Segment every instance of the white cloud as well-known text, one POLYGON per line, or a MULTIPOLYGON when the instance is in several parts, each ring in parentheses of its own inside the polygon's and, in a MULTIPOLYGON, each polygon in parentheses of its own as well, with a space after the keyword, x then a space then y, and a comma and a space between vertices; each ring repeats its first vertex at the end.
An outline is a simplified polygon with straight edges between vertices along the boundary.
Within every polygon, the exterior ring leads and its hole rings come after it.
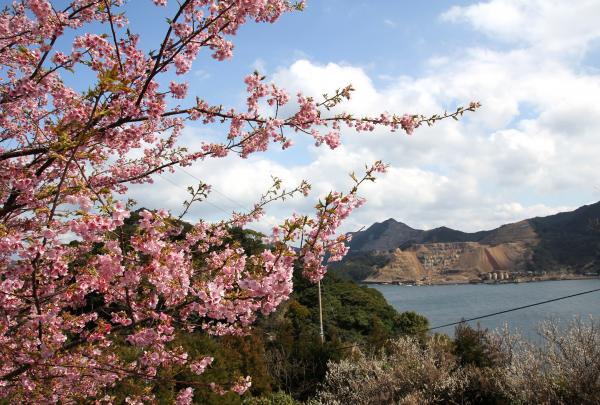
POLYGON ((206 80, 210 78, 212 76, 208 72, 202 69, 198 69, 193 72, 196 80, 206 80))
POLYGON ((600 15, 600 3, 596 0, 579 0, 575 1, 555 0, 493 0, 462 7, 457 5, 451 8, 441 16, 443 20, 469 23, 473 28, 494 38, 512 42, 519 42, 524 41, 529 46, 538 47, 545 50, 565 52, 584 51, 591 41, 600 38, 600 25, 597 20, 600 15))
MULTIPOLYGON (((367 184, 362 191, 369 203, 353 215, 344 230, 352 230, 392 217, 416 227, 429 228, 444 225, 467 231, 492 228, 501 224, 538 215, 547 215, 599 200, 597 166, 600 147, 600 74, 581 69, 578 58, 563 57, 571 51, 585 52, 600 34, 591 17, 600 15, 600 1, 581 1, 575 2, 494 0, 464 7, 454 7, 442 15, 443 20, 465 23, 511 46, 502 50, 480 47, 432 55, 425 71, 417 77, 387 77, 379 88, 363 68, 341 63, 316 63, 304 57, 289 65, 279 67, 272 76, 274 81, 294 94, 299 90, 316 97, 351 83, 357 91, 343 109, 358 115, 375 115, 385 110, 398 113, 413 112, 431 114, 479 99, 484 108, 460 122, 443 122, 431 128, 420 128, 412 138, 378 129, 372 133, 343 132, 344 145, 334 151, 310 146, 310 141, 297 134, 298 146, 287 153, 295 163, 290 165, 276 153, 256 155, 247 160, 232 158, 207 161, 186 170, 218 188, 208 201, 215 205, 201 204, 191 210, 191 218, 216 218, 224 216, 223 211, 251 205, 269 185, 271 174, 280 177, 290 186, 304 178, 314 185, 313 197, 274 205, 258 229, 265 230, 293 211, 309 212, 317 197, 332 189, 345 190, 351 185, 346 173, 359 170, 367 163, 381 158, 393 167, 374 184, 367 184)), ((149 203, 179 207, 185 196, 185 186, 195 180, 181 171, 169 177, 177 186, 157 178, 162 183, 160 195, 149 196, 140 189, 136 194, 149 203)), ((198 130, 187 129, 185 144, 193 145, 201 134, 198 130)))
POLYGON ((383 20, 384 24, 388 27, 393 29, 397 27, 399 25, 394 21, 387 18, 383 20))

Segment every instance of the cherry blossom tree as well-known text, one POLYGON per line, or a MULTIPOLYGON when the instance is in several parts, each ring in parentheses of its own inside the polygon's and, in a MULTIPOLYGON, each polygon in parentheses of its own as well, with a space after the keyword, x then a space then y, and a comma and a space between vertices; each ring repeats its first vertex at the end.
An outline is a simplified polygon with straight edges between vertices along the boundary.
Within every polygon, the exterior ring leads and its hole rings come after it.
MULTIPOLYGON (((478 102, 452 112, 428 117, 413 114, 364 117, 333 113, 333 108, 352 96, 351 85, 319 100, 298 93, 293 104, 288 93, 255 72, 246 77, 247 105, 242 111, 212 105, 199 95, 191 105, 183 105, 189 85, 184 80, 168 81, 167 74, 186 75, 197 56, 210 54, 220 62, 232 57, 232 38, 246 21, 273 23, 283 14, 305 7, 286 0, 180 0, 164 27, 164 37, 153 52, 145 53, 125 14, 124 0, 15 0, 0 13, 0 300, 0 397, 22 403, 75 402, 83 398, 110 403, 105 390, 129 375, 151 383, 162 366, 181 365, 200 375, 211 365, 210 355, 192 358, 181 348, 171 344, 177 331, 199 331, 219 335, 244 333, 259 313, 270 314, 291 293, 293 264, 300 264, 309 280, 318 281, 326 271, 326 261, 340 260, 346 252, 345 236, 335 234, 342 220, 364 202, 357 194, 359 185, 387 167, 381 161, 369 166, 348 193, 333 192, 321 199, 313 216, 293 215, 269 234, 269 249, 252 256, 227 238, 230 227, 243 227, 260 219, 266 205, 272 201, 310 192, 307 182, 286 190, 278 179, 249 212, 233 213, 230 219, 214 223, 200 221, 186 232, 167 210, 141 211, 133 234, 125 241, 122 224, 131 214, 126 195, 131 184, 151 184, 156 174, 233 154, 243 158, 275 146, 289 148, 294 136, 309 136, 333 149, 340 144, 342 127, 369 132, 379 125, 410 134, 417 127, 478 109, 478 102), (204 142, 198 150, 190 150, 177 141, 187 121, 220 127, 223 135, 221 142, 204 142), (126 362, 114 350, 116 338, 140 350, 137 360, 126 362), (63 79, 66 72, 94 78, 83 91, 68 86, 63 79), (287 104, 295 112, 284 117, 279 113, 287 104), (290 246, 302 238, 302 249, 294 250, 290 246)), ((242 393, 252 384, 249 376, 232 377, 230 386, 198 387, 192 380, 177 396, 178 403, 190 404, 195 389, 242 393)), ((186 206, 203 199, 211 188, 201 183, 186 206)), ((150 397, 128 398, 129 403, 153 402, 150 397)), ((167 7, 167 0, 153 0, 155 7, 167 7)))

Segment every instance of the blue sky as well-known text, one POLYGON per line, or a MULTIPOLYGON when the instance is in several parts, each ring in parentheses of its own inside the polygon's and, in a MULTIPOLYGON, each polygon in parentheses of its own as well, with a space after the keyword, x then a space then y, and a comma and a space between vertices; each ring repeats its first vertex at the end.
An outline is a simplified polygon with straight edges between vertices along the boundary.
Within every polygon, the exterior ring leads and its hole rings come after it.
MULTIPOLYGON (((600 182, 597 175, 600 149, 600 18, 600 0, 558 0, 410 1, 308 0, 305 11, 285 15, 275 24, 247 24, 235 39, 234 59, 218 63, 206 55, 197 59, 189 76, 191 99, 198 95, 211 103, 243 108, 243 76, 257 69, 293 94, 298 90, 318 96, 350 83, 356 88, 355 97, 344 108, 359 115, 383 112, 431 114, 479 99, 484 108, 460 122, 445 122, 432 128, 420 129, 411 137, 379 130, 371 134, 343 133, 343 146, 334 151, 314 147, 306 137, 295 136, 295 147, 285 152, 275 150, 243 160, 231 158, 203 163, 171 175, 156 178, 156 186, 132 189, 132 195, 143 205, 154 208, 166 206, 177 214, 186 195, 185 187, 200 178, 216 186, 208 204, 201 204, 191 209, 188 219, 221 219, 229 210, 251 205, 267 187, 273 174, 292 185, 306 177, 315 188, 312 197, 274 205, 258 228, 265 231, 293 211, 309 212, 317 197, 332 189, 343 190, 350 186, 347 173, 379 158, 392 165, 389 173, 362 190, 368 201, 349 221, 344 229, 349 231, 392 217, 414 227, 429 228, 444 225, 467 231, 485 229, 534 216, 551 214, 600 200, 600 182)), ((165 32, 164 9, 154 8, 149 0, 129 0, 130 29, 141 34, 148 49, 165 32)), ((181 141, 191 147, 207 137, 219 137, 220 129, 190 126, 181 141)))
MULTIPOLYGON (((481 35, 473 36, 470 30, 441 21, 438 16, 453 5, 469 3, 443 0, 427 2, 336 0, 308 0, 305 11, 285 14, 276 24, 260 24, 250 23, 243 26, 235 40, 235 54, 231 61, 224 63, 201 57, 194 66, 200 80, 208 77, 213 78, 197 85, 203 94, 210 94, 217 102, 235 103, 241 88, 241 78, 257 67, 263 67, 269 70, 291 64, 298 59, 305 58, 318 63, 336 62, 361 67, 371 73, 376 84, 383 84, 388 76, 418 75, 430 57, 450 50, 485 42, 486 38, 481 35)), ((147 25, 148 20, 156 21, 166 14, 162 8, 142 7, 142 3, 150 0, 130 0, 128 7, 131 24, 142 35, 143 43, 149 50, 162 37, 163 31, 147 25)), ((170 9, 176 4, 171 1, 170 9)))
MULTIPOLYGON (((357 99, 348 107, 355 113, 376 113, 380 111, 433 113, 477 98, 485 104, 483 110, 459 123, 451 122, 417 132, 412 138, 381 132, 372 135, 345 133, 345 148, 333 152, 312 147, 307 139, 297 138, 295 149, 255 157, 221 174, 197 168, 196 176, 212 178, 221 190, 247 205, 266 182, 258 179, 271 173, 293 182, 305 176, 315 184, 315 194, 348 187, 346 172, 359 168, 369 159, 382 158, 393 166, 389 174, 363 192, 370 202, 349 221, 348 230, 392 217, 416 227, 427 228, 444 225, 466 230, 487 228, 533 216, 546 215, 600 200, 600 192, 594 165, 600 142, 595 130, 600 124, 599 100, 600 32, 593 21, 600 13, 600 2, 500 0, 477 2, 457 2, 333 1, 309 1, 305 12, 286 15, 276 25, 248 25, 240 32, 233 61, 223 64, 204 59, 193 67, 198 73, 197 92, 214 96, 217 103, 240 104, 243 89, 238 78, 257 67, 280 85, 318 95, 351 81, 357 88, 357 99), (252 172, 241 188, 231 170, 252 172)), ((270 221, 276 221, 288 212, 284 207, 274 207, 270 221)), ((309 211, 312 199, 291 204, 293 209, 309 211)))

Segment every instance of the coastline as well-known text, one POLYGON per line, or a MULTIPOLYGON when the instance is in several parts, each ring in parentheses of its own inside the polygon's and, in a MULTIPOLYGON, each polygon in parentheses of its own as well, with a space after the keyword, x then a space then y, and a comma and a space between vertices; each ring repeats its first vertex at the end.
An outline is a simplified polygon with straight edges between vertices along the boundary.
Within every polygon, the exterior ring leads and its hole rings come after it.
POLYGON ((599 275, 555 274, 545 274, 547 275, 531 276, 520 276, 512 279, 498 280, 475 280, 477 279, 467 280, 462 279, 454 280, 443 280, 421 281, 413 282, 413 281, 381 280, 367 280, 357 281, 357 283, 365 285, 387 285, 410 286, 422 286, 445 285, 487 284, 489 285, 506 284, 533 283, 537 282, 552 281, 582 280, 593 279, 600 279, 599 275))

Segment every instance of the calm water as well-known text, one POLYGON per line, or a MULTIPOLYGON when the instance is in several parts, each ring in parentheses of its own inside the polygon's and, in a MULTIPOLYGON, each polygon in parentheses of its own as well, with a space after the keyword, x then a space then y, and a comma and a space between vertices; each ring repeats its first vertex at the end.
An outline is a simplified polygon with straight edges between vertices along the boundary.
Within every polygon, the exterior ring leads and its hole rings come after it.
MULTIPOLYGON (((504 310, 594 289, 600 288, 600 279, 585 280, 555 281, 510 284, 482 284, 422 286, 368 285, 381 292, 389 303, 399 311, 414 311, 427 317, 432 327, 504 310)), ((586 317, 591 314, 595 319, 600 319, 600 291, 555 302, 545 304, 471 322, 475 326, 478 322, 485 328, 494 329, 508 323, 510 327, 519 329, 523 335, 536 340, 535 326, 541 321, 549 317, 555 317, 562 321, 569 320, 575 315, 586 317)), ((453 335, 454 327, 449 327, 436 330, 453 335)))

